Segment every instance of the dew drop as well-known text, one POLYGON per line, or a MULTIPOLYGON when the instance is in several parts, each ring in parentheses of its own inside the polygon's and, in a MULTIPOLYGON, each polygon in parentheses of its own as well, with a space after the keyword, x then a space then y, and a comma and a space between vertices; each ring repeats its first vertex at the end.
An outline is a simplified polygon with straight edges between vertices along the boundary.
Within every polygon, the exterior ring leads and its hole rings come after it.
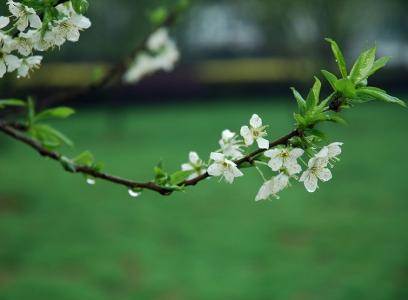
POLYGON ((95 185, 96 181, 92 178, 87 178, 86 180, 87 184, 91 185, 95 185))
POLYGON ((129 189, 128 192, 131 197, 135 198, 140 196, 142 194, 139 192, 137 192, 131 189, 129 189))

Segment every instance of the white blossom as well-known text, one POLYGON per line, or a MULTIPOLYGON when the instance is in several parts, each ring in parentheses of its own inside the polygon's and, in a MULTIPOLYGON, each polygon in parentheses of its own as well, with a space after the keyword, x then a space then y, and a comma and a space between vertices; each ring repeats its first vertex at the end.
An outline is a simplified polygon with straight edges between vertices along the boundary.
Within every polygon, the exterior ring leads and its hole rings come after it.
POLYGON ((166 46, 170 39, 167 28, 160 28, 154 32, 149 38, 147 42, 147 48, 152 51, 158 51, 162 48, 166 46))
POLYGON ((175 42, 169 38, 167 30, 162 28, 157 30, 148 40, 147 45, 148 50, 155 53, 143 52, 136 56, 134 60, 129 67, 123 78, 126 83, 135 83, 142 79, 142 78, 155 72, 161 70, 168 71, 166 72, 172 71, 176 63, 179 59, 180 55, 175 42))
POLYGON ((65 15, 65 17, 61 19, 54 22, 54 25, 51 30, 46 33, 44 37, 45 41, 46 41, 52 45, 61 46, 67 40, 73 42, 77 42, 80 37, 80 31, 87 29, 91 26, 91 21, 87 17, 78 14, 74 11, 70 2, 58 5, 56 8, 61 14, 65 15))
POLYGON ((318 154, 316 154, 316 157, 327 158, 328 160, 333 159, 337 159, 337 156, 341 154, 342 152, 341 146, 344 144, 340 142, 336 142, 329 144, 329 145, 322 148, 318 154))
POLYGON ((9 10, 14 17, 17 18, 16 25, 18 30, 22 32, 29 26, 37 29, 42 27, 42 23, 40 18, 36 13, 34 9, 30 7, 28 7, 20 3, 9 0, 7 2, 9 10))
POLYGON ((315 192, 318 187, 318 179, 324 182, 329 181, 332 177, 331 171, 327 168, 328 162, 328 157, 323 157, 315 156, 309 160, 308 165, 308 169, 301 175, 300 182, 304 182, 306 189, 310 192, 315 192))
POLYGON ((267 163, 273 171, 278 171, 282 168, 286 168, 290 173, 295 174, 301 172, 301 167, 296 160, 304 154, 304 150, 299 148, 290 149, 286 148, 275 148, 265 152, 264 155, 272 159, 267 163))
POLYGON ((204 164, 204 163, 199 157, 197 153, 193 151, 189 153, 189 162, 181 165, 181 169, 184 171, 190 171, 192 172, 187 179, 189 180, 199 176, 205 173, 206 171, 204 164))
POLYGON ((29 57, 21 59, 21 64, 17 71, 18 75, 18 77, 27 77, 29 73, 31 70, 39 68, 39 66, 41 63, 43 57, 41 56, 32 56, 30 57, 29 57))
POLYGON ((241 142, 237 140, 238 136, 237 137, 236 133, 230 131, 230 130, 227 129, 222 132, 222 137, 219 141, 219 144, 221 148, 222 153, 228 158, 234 159, 238 159, 242 157, 243 156, 241 148, 241 142))
POLYGON ((268 149, 269 147, 269 141, 264 138, 267 134, 265 130, 266 126, 262 126, 262 120, 257 114, 253 114, 250 120, 250 125, 251 127, 246 126, 242 126, 240 132, 241 135, 244 139, 244 141, 247 146, 251 145, 256 141, 258 145, 259 148, 264 149, 268 149))
POLYGON ((18 37, 14 39, 13 49, 14 47, 21 55, 26 56, 30 55, 34 46, 34 42, 32 38, 34 36, 33 35, 30 31, 26 33, 20 33, 18 37))
POLYGON ((238 177, 243 176, 243 173, 239 170, 234 162, 227 159, 226 159, 224 154, 220 153, 212 152, 210 158, 215 162, 209 166, 207 170, 208 174, 212 176, 221 176, 229 183, 233 183, 235 177, 238 177))

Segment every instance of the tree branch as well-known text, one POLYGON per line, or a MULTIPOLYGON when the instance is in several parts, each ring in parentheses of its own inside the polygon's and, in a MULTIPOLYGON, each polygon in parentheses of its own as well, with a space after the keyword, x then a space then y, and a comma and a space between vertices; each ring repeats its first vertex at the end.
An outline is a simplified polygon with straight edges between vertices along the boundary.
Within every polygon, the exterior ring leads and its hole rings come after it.
MULTIPOLYGON (((144 182, 139 182, 98 171, 87 166, 82 165, 72 164, 69 169, 65 168, 66 171, 73 173, 80 173, 117 184, 124 186, 130 189, 138 189, 136 188, 151 190, 163 195, 169 195, 173 193, 175 189, 161 186, 152 181, 144 182)), ((4 122, 0 121, 0 131, 12 138, 25 144, 37 151, 41 155, 64 164, 64 160, 66 158, 57 152, 49 150, 36 141, 19 130, 20 129, 24 130, 25 128, 4 122)), ((284 145, 288 143, 291 138, 302 135, 302 132, 298 130, 294 130, 289 134, 278 139, 270 142, 270 148, 280 145, 284 145)), ((244 163, 248 163, 252 164, 254 158, 263 153, 267 149, 258 149, 240 159, 235 161, 238 168, 241 168, 244 163)), ((186 180, 178 185, 181 187, 193 186, 211 176, 207 173, 204 174, 190 180, 186 180)))

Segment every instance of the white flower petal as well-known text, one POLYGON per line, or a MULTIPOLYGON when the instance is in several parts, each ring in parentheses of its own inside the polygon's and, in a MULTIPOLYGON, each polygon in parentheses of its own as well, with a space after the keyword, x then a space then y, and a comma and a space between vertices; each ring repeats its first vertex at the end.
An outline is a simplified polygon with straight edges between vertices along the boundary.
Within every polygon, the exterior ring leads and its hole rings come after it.
POLYGON ((5 64, 6 62, 8 72, 12 72, 19 68, 21 64, 20 59, 17 57, 13 55, 6 55, 4 58, 5 64))
POLYGON ((30 15, 29 14, 28 19, 32 28, 38 29, 42 27, 42 22, 40 18, 37 14, 34 14, 36 13, 30 15))
POLYGON ((283 161, 282 158, 278 157, 274 157, 276 158, 272 158, 268 163, 268 165, 273 171, 277 171, 280 170, 283 165, 283 161))
POLYGON ((0 29, 4 28, 5 27, 10 23, 10 19, 8 17, 0 16, 0 29))
POLYGON ((313 174, 309 172, 305 179, 304 180, 304 185, 308 192, 315 192, 318 186, 318 181, 317 177, 313 174))
POLYGON ((230 131, 230 130, 227 129, 223 131, 222 134, 222 139, 226 141, 231 140, 235 135, 235 133, 230 131))
POLYGON ((267 157, 273 158, 278 156, 282 151, 279 149, 275 148, 264 152, 264 155, 267 157))
POLYGON ((250 125, 254 128, 260 128, 262 125, 262 120, 257 114, 253 114, 250 120, 250 125))
POLYGON ((320 158, 327 158, 329 153, 328 147, 326 146, 322 148, 315 156, 315 157, 320 158))
POLYGON ((7 68, 5 64, 4 60, 0 60, 0 78, 2 78, 5 74, 7 72, 7 68))
POLYGON ((210 165, 207 170, 208 174, 212 176, 218 176, 222 175, 224 170, 222 166, 223 165, 217 164, 219 163, 215 163, 211 165, 210 165))
POLYGON ((271 196, 272 192, 273 180, 268 180, 270 181, 266 181, 261 187, 255 199, 256 201, 265 200, 269 198, 271 196))
POLYGON ((269 147, 269 142, 268 140, 261 137, 259 138, 257 138, 257 143, 259 148, 262 149, 268 149, 269 147))
POLYGON ((342 152, 341 145, 342 147, 343 143, 338 142, 332 143, 326 147, 328 147, 328 154, 329 158, 333 158, 341 154, 342 152))
POLYGON ((304 150, 300 148, 296 148, 292 149, 289 153, 290 157, 294 158, 296 159, 300 157, 304 154, 304 150))
POLYGON ((321 170, 316 174, 319 179, 325 182, 330 180, 332 179, 332 175, 331 171, 327 168, 325 168, 321 170))
POLYGON ((223 162, 225 160, 225 156, 221 153, 216 152, 212 152, 210 155, 210 159, 211 159, 217 162, 223 162))
POLYGON ((200 160, 200 159, 197 153, 193 151, 192 150, 189 154, 189 161, 193 164, 198 164, 200 160))
POLYGON ((254 139, 251 131, 248 126, 242 126, 240 132, 241 135, 244 139, 245 144, 248 145, 252 145, 254 141, 254 139))
POLYGON ((287 175, 280 173, 282 174, 280 174, 274 178, 274 184, 273 193, 275 194, 281 191, 287 187, 289 183, 289 178, 287 175))
POLYGON ((181 165, 182 172, 183 171, 190 171, 194 170, 193 166, 192 165, 188 163, 185 163, 181 165))
POLYGON ((289 174, 291 176, 299 173, 303 170, 302 169, 300 165, 295 159, 289 159, 284 162, 284 166, 289 174))

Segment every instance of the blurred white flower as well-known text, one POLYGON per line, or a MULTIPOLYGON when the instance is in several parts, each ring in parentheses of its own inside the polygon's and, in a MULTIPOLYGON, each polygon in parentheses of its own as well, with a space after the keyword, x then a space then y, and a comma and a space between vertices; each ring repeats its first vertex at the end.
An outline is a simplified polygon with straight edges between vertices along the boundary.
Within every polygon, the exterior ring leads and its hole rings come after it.
POLYGON ((39 68, 40 65, 43 57, 41 56, 33 56, 29 57, 21 59, 21 64, 17 71, 18 75, 18 77, 27 77, 29 73, 31 70, 39 68))
POLYGON ((278 171, 282 168, 286 168, 289 173, 294 174, 301 172, 301 167, 296 160, 304 154, 304 150, 299 148, 290 149, 286 148, 280 148, 282 149, 275 148, 265 152, 264 155, 272 159, 267 163, 273 171, 278 171))
POLYGON ((235 163, 225 158, 224 154, 213 152, 212 152, 210 156, 210 158, 215 162, 209 166, 207 170, 208 174, 212 176, 221 176, 229 183, 233 183, 235 177, 239 177, 244 175, 243 174, 237 167, 235 163))
POLYGON ((136 83, 144 77, 160 70, 168 71, 172 71, 176 63, 179 59, 180 55, 176 45, 169 37, 166 29, 157 29, 148 40, 147 45, 148 50, 155 53, 143 52, 136 56, 134 60, 129 67, 123 78, 126 83, 136 83))
POLYGON ((37 29, 42 27, 42 22, 40 18, 36 13, 34 9, 30 7, 28 7, 20 3, 12 1, 13 0, 8 0, 7 3, 9 10, 14 17, 17 18, 16 25, 17 29, 22 32, 29 26, 33 28, 37 29))
POLYGON ((227 158, 236 159, 243 157, 240 141, 237 140, 238 136, 237 137, 236 133, 230 131, 230 130, 227 129, 222 132, 222 137, 219 141, 219 144, 222 152, 227 158))
POLYGON ((259 148, 264 149, 268 149, 269 147, 269 141, 264 138, 267 134, 265 130, 266 126, 262 126, 262 120, 257 114, 253 114, 250 120, 250 125, 251 127, 246 126, 242 126, 240 132, 241 135, 244 139, 245 144, 248 146, 253 144, 255 139, 257 143, 259 148))
POLYGON ((309 160, 308 165, 308 169, 301 175, 300 182, 304 182, 306 189, 310 192, 315 192, 318 187, 318 179, 324 182, 329 181, 332 177, 331 171, 327 168, 328 162, 328 157, 323 157, 315 156, 309 160))
POLYGON ((184 171, 190 171, 192 172, 187 179, 189 180, 199 176, 205 173, 206 171, 204 164, 204 163, 199 157, 197 153, 193 151, 189 153, 189 162, 181 165, 181 169, 184 171))
POLYGON ((149 38, 147 42, 147 48, 152 51, 158 51, 162 48, 166 46, 166 45, 170 40, 169 33, 168 35, 168 30, 165 28, 160 28, 154 32, 149 38))

